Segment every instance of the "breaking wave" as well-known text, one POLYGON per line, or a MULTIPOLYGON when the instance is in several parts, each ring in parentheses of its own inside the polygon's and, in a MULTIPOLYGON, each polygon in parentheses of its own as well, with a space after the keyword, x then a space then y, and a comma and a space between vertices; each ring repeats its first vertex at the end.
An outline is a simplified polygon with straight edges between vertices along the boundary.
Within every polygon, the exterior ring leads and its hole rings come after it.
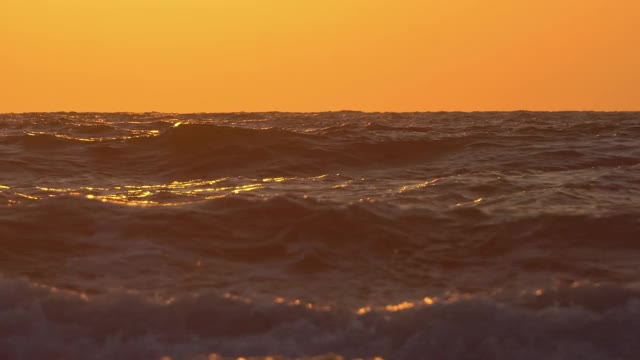
POLYGON ((397 312, 374 310, 366 313, 343 310, 314 309, 312 305, 289 303, 258 304, 228 295, 203 294, 181 298, 161 299, 133 293, 111 293, 93 296, 12 280, 1 280, 0 289, 5 294, 0 301, 0 353, 4 358, 129 359, 206 359, 215 354, 232 358, 243 356, 290 358, 309 358, 323 354, 323 359, 358 358, 412 359, 434 357, 441 359, 522 359, 557 358, 634 359, 640 350, 634 336, 640 329, 640 294, 635 290, 610 287, 593 287, 566 288, 535 295, 522 296, 519 303, 500 302, 496 300, 471 298, 423 304, 397 312))

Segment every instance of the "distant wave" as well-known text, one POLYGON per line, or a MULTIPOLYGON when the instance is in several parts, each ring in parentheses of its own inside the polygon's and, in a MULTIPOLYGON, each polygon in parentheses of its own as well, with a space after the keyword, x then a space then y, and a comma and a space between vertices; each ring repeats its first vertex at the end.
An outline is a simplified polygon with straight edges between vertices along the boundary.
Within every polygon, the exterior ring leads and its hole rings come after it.
MULTIPOLYGON (((122 169, 120 165, 125 163, 129 166, 155 172, 165 173, 182 178, 204 177, 223 174, 232 174, 234 169, 260 168, 264 173, 278 174, 314 174, 330 172, 344 168, 367 168, 385 166, 396 166, 430 160, 452 151, 459 151, 476 141, 477 137, 469 137, 434 139, 386 139, 378 140, 369 138, 353 139, 334 138, 320 135, 302 134, 280 129, 246 129, 212 125, 188 124, 166 130, 157 136, 137 136, 129 138, 121 138, 92 140, 47 134, 33 134, 6 137, 0 142, 20 146, 24 150, 40 153, 44 151, 88 151, 95 156, 89 159, 93 166, 108 168, 113 166, 116 172, 122 169)), ((74 172, 74 167, 67 167, 67 171, 74 172)), ((81 171, 82 165, 78 164, 76 171, 81 171)))
POLYGON ((27 150, 45 150, 60 148, 67 146, 71 146, 82 143, 80 141, 72 138, 65 138, 50 134, 37 134, 29 133, 21 136, 11 136, 3 138, 4 143, 19 145, 23 146, 27 150))

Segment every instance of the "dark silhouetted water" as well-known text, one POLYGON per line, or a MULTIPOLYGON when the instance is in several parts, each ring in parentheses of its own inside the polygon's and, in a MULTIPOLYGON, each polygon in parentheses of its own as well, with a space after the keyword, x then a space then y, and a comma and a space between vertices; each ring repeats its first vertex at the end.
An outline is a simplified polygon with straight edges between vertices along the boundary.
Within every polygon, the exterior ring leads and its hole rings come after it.
POLYGON ((299 358, 354 359, 637 359, 640 355, 640 129, 640 113, 382 113, 337 112, 331 113, 138 114, 66 113, 0 114, 0 359, 148 359, 299 358))

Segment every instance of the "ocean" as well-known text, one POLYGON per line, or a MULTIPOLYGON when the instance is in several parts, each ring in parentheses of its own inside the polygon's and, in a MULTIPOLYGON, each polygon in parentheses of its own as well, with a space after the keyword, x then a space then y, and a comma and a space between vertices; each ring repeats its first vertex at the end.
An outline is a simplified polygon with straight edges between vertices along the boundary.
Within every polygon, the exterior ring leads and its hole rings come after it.
POLYGON ((0 114, 0 359, 386 359, 640 359, 640 112, 596 112, 365 113, 346 111, 325 113, 237 113, 215 114, 115 113, 46 113, 0 114))

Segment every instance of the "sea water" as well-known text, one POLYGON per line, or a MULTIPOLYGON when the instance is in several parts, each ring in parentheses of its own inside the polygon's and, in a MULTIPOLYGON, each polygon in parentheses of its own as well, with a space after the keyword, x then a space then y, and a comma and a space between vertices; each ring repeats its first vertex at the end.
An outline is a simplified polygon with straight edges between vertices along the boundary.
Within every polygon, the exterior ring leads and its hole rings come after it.
POLYGON ((640 114, 579 112, 405 113, 332 112, 328 113, 231 113, 227 114, 41 113, 0 115, 0 359, 296 359, 638 359, 640 350, 640 114))

